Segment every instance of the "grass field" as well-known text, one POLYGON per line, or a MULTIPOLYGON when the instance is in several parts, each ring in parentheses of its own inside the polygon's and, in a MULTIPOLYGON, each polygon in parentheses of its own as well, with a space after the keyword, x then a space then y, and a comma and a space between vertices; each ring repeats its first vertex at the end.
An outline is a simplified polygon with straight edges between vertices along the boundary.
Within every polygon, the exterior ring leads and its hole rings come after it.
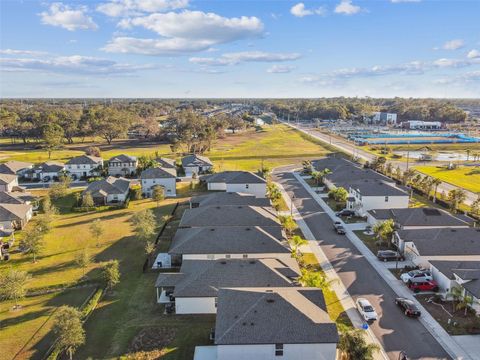
POLYGON ((472 170, 477 170, 480 168, 468 167, 460 167, 456 169, 452 170, 448 170, 444 168, 439 168, 432 166, 419 166, 414 168, 423 173, 433 177, 438 178, 443 181, 460 187, 464 188, 473 192, 480 192, 480 173, 472 174, 472 170))

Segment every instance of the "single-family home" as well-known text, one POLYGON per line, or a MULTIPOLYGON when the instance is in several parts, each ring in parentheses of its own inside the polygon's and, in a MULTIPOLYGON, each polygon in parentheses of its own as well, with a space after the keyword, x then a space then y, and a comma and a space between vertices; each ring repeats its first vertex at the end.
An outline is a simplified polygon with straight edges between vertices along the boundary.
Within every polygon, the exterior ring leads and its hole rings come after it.
POLYGON ((12 192, 0 191, 0 204, 6 203, 7 204, 25 204, 30 205, 36 199, 30 194, 32 193, 17 191, 12 192))
POLYGON ((240 192, 254 195, 260 198, 266 197, 266 186, 267 184, 265 179, 251 172, 243 171, 227 171, 205 176, 202 180, 206 182, 208 190, 215 191, 240 192))
POLYGON ((480 313, 480 261, 434 260, 430 262, 430 268, 433 278, 439 284, 440 292, 446 298, 450 297, 451 288, 458 287, 462 290, 462 296, 470 295, 472 299, 471 308, 474 309, 478 316, 480 313))
POLYGON ((212 314, 216 313, 218 289, 234 287, 238 288, 245 287, 291 287, 300 275, 296 261, 291 258, 288 265, 276 259, 221 259, 213 261, 195 260, 185 260, 179 272, 169 273, 160 273, 156 281, 157 303, 175 303, 175 314, 212 314), (293 264, 293 268, 288 266, 293 264))
POLYGON ((284 232, 280 226, 271 226, 267 227, 253 226, 223 227, 213 227, 179 228, 175 234, 168 252, 172 259, 172 263, 177 265, 181 264, 183 260, 212 260, 226 258, 231 258, 235 259, 244 258, 270 258, 287 259, 291 257, 291 253, 284 232))
POLYGON ((287 287, 278 288, 236 288, 220 289, 218 295, 217 312, 213 346, 196 346, 194 360, 270 360, 277 359, 300 360, 312 359, 321 360, 332 360, 336 359, 339 337, 336 325, 330 318, 328 314, 322 290, 315 288, 287 287))
POLYGON ((154 167, 143 170, 140 177, 141 179, 142 192, 145 197, 152 197, 153 186, 161 186, 164 188, 165 196, 168 197, 176 197, 176 170, 171 168, 154 167))
POLYGON ((397 229, 409 230, 414 229, 444 228, 448 227, 453 228, 467 228, 471 225, 473 225, 473 219, 470 219, 464 216, 462 218, 454 216, 447 211, 435 208, 392 208, 390 209, 373 209, 367 211, 367 217, 368 223, 372 226, 378 223, 391 219, 393 220, 397 229))
POLYGON ((365 216, 369 210, 375 209, 408 208, 409 202, 409 193, 405 190, 397 186, 393 183, 375 179, 366 179, 349 182, 347 203, 346 208, 354 211, 361 216, 365 216))
POLYGON ((65 169, 70 176, 75 179, 85 178, 92 176, 100 176, 102 171, 103 165, 103 158, 89 155, 82 155, 73 158, 69 160, 66 164, 65 169))
POLYGON ((193 196, 190 200, 190 207, 192 208, 210 206, 237 205, 249 205, 254 206, 267 207, 271 206, 270 200, 267 198, 259 198, 255 196, 255 195, 237 192, 218 192, 205 195, 193 196))
POLYGON ((112 157, 108 162, 108 174, 111 176, 131 176, 135 175, 138 165, 138 161, 136 157, 123 154, 112 157))
POLYGON ((124 203, 127 199, 130 187, 130 180, 121 177, 117 178, 110 175, 107 179, 100 180, 92 182, 88 186, 83 192, 83 196, 88 193, 90 193, 96 205, 120 205, 124 203))
POLYGON ((4 163, 0 164, 0 174, 5 174, 16 175, 20 178, 24 177, 27 172, 31 169, 32 169, 33 165, 32 163, 17 161, 11 160, 13 161, 8 161, 4 163))
POLYGON ((26 174, 26 177, 30 178, 33 180, 48 181, 57 180, 66 169, 65 164, 55 161, 48 161, 43 163, 36 165, 26 174))
POLYGON ((394 233, 392 240, 399 250, 407 258, 411 260, 414 264, 427 268, 429 267, 429 262, 433 260, 445 260, 480 261, 480 229, 474 228, 435 228, 431 229, 399 230, 394 233))
POLYGON ((13 174, 8 174, 0 173, 0 191, 10 192, 14 191, 14 189, 18 187, 18 176, 13 174))
POLYGON ((180 221, 179 227, 234 227, 236 226, 245 227, 262 226, 260 227, 280 226, 280 223, 273 208, 269 207, 247 206, 240 205, 236 206, 229 205, 227 206, 211 206, 194 208, 185 210, 180 221))
POLYGON ((162 168, 167 168, 176 169, 176 161, 173 159, 162 157, 158 157, 160 158, 156 158, 155 160, 159 165, 162 168))
POLYGON ((188 155, 182 158, 181 163, 182 161, 182 166, 184 170, 186 177, 192 177, 195 173, 195 175, 199 175, 211 171, 213 167, 213 164, 208 157, 203 156, 195 154, 191 154, 193 155, 188 155))
POLYGON ((32 205, 26 204, 18 204, 4 203, 0 205, 0 228, 11 230, 15 230, 22 229, 28 222, 32 218, 33 214, 33 209, 32 205))

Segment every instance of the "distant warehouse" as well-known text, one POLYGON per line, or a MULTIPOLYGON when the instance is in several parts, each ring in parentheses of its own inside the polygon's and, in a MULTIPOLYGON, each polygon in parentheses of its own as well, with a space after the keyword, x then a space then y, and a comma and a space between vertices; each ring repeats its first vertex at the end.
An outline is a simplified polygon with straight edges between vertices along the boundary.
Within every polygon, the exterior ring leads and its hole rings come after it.
POLYGON ((438 130, 442 128, 442 123, 438 121, 428 122, 429 121, 411 120, 410 121, 406 121, 401 123, 401 127, 404 128, 412 130, 438 130))

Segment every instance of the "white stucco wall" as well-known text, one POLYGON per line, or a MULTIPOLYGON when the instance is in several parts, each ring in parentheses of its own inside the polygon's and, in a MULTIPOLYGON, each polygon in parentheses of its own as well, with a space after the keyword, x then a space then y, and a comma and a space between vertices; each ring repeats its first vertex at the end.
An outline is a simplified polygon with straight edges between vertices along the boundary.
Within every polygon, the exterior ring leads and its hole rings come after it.
POLYGON ((12 192, 13 188, 13 187, 18 186, 18 177, 11 182, 11 183, 3 185, 0 185, 0 191, 12 192))
POLYGON ((121 165, 119 166, 115 166, 119 163, 112 163, 114 164, 109 164, 108 169, 108 174, 114 176, 118 175, 123 176, 134 174, 135 174, 137 168, 137 164, 135 163, 129 163, 131 164, 125 163, 121 163, 121 165), (128 169, 128 173, 126 174, 125 175, 125 171, 122 170, 124 169, 128 169))
POLYGON ((100 171, 91 171, 95 169, 96 169, 100 166, 103 166, 103 162, 98 163, 93 165, 89 164, 67 164, 65 167, 66 171, 70 173, 71 175, 75 175, 80 178, 80 177, 87 176, 95 176, 100 175, 100 171))
POLYGON ((185 167, 184 169, 186 178, 187 177, 192 177, 192 176, 194 173, 198 175, 198 174, 209 171, 212 169, 212 166, 205 166, 201 167, 201 169, 198 167, 185 167))
POLYGON ((204 297, 188 298, 176 297, 175 302, 176 314, 215 314, 217 310, 215 303, 215 297, 204 297))
POLYGON ((207 185, 207 189, 211 191, 226 191, 227 187, 225 183, 224 182, 222 183, 208 183, 207 185))
POLYGON ((451 280, 442 273, 436 268, 432 265, 430 265, 430 270, 432 274, 433 278, 438 284, 440 291, 441 295, 445 296, 454 284, 454 281, 451 280))
POLYGON ((264 183, 262 184, 226 184, 226 191, 229 192, 240 192, 254 195, 259 198, 265 198, 266 196, 266 184, 264 183))
MULTIPOLYGON (((182 256, 182 260, 212 260, 229 258, 236 259, 240 259, 244 258, 242 254, 185 254, 182 256)), ((255 254, 248 254, 247 258, 252 259, 272 258, 283 259, 291 259, 291 253, 257 253, 255 254)))
POLYGON ((109 202, 109 203, 114 201, 123 203, 124 202, 125 202, 128 192, 127 193, 114 195, 108 195, 107 198, 107 202, 109 202))
POLYGON ((157 185, 163 186, 165 189, 165 197, 176 197, 176 178, 159 178, 157 179, 142 179, 141 181, 142 189, 142 193, 146 194, 147 197, 151 197, 152 193, 152 188, 157 185))
POLYGON ((322 360, 334 360, 336 357, 336 344, 283 344, 283 356, 275 356, 275 344, 267 344, 263 345, 217 345, 217 360, 276 360, 280 359, 285 360, 305 360, 309 359, 322 360))

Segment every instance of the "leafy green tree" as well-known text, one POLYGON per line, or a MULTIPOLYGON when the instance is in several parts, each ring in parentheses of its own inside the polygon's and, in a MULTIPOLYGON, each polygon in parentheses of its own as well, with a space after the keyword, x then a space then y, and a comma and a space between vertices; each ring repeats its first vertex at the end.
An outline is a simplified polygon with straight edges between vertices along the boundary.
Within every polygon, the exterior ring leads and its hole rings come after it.
POLYGON ((474 200, 471 205, 471 212, 475 215, 480 215, 480 195, 478 195, 477 199, 474 200))
POLYGON ((165 199, 165 194, 164 187, 160 186, 161 185, 157 185, 152 188, 152 200, 156 202, 157 204, 157 208, 159 205, 159 203, 165 199))
POLYGON ((395 231, 394 221, 393 219, 389 219, 384 221, 376 223, 372 229, 376 237, 380 239, 382 243, 385 243, 391 240, 394 231, 395 231))
POLYGON ((452 211, 456 212, 460 206, 465 201, 467 196, 465 191, 462 189, 454 189, 449 191, 448 196, 448 201, 450 202, 450 206, 452 211))
POLYGON ((85 332, 82 326, 81 315, 80 311, 72 307, 64 305, 65 306, 60 307, 56 313, 53 327, 53 331, 58 339, 56 344, 61 351, 66 351, 70 360, 72 360, 73 355, 78 348, 85 343, 85 332))
POLYGON ((76 259, 76 264, 83 269, 83 276, 85 276, 86 272, 86 270, 91 263, 92 261, 92 257, 89 249, 87 245, 78 255, 76 259))
POLYGON ((100 245, 100 241, 99 243, 100 238, 104 233, 105 232, 103 224, 102 224, 100 219, 96 219, 89 225, 89 230, 94 239, 95 239, 96 245, 98 248, 100 245))
POLYGON ((328 281, 324 272, 311 270, 304 268, 301 271, 301 275, 298 280, 303 286, 308 287, 314 287, 322 289, 326 289, 331 285, 331 281, 328 281))
POLYGON ((99 147, 95 146, 89 146, 85 151, 86 154, 90 156, 101 157, 101 151, 99 147))
POLYGON ((334 188, 329 191, 328 196, 333 199, 337 202, 341 203, 345 203, 348 197, 348 192, 345 188, 341 187, 337 187, 339 188, 334 188))
POLYGON ((86 192, 83 196, 82 201, 82 206, 87 209, 93 208, 95 205, 92 195, 90 192, 86 192))
POLYGON ((27 283, 30 278, 27 272, 16 270, 12 268, 7 270, 0 273, 0 298, 6 300, 13 300, 15 304, 15 307, 18 307, 18 302, 25 297, 27 291, 26 287, 27 283))
POLYGON ((282 225, 285 230, 289 236, 299 227, 295 221, 292 216, 280 216, 279 218, 282 225))
POLYGON ((45 229, 41 227, 38 223, 31 223, 24 232, 23 237, 20 243, 22 249, 25 254, 31 254, 33 258, 33 262, 36 263, 36 258, 41 252, 44 248, 44 241, 45 229))
POLYGON ((63 142, 64 135, 64 131, 62 127, 55 123, 50 123, 45 125, 43 129, 43 139, 45 143, 45 147, 48 152, 49 160, 51 157, 52 151, 56 150, 62 146, 63 142))
POLYGON ((340 339, 338 347, 341 351, 343 355, 345 360, 373 360, 375 352, 379 350, 378 345, 374 344, 367 344, 364 336, 362 332, 358 330, 354 330, 345 332, 340 335, 340 339))
POLYGON ((131 221, 133 225, 136 236, 141 240, 145 242, 151 239, 151 237, 155 234, 157 225, 156 219, 154 213, 150 210, 146 209, 140 211, 136 213, 132 216, 131 221))
POLYGON ((103 267, 102 272, 103 278, 106 284, 108 290, 110 290, 116 285, 120 282, 120 276, 121 276, 119 268, 119 264, 118 260, 109 260, 103 267))
POLYGON ((298 254, 298 249, 300 246, 307 245, 308 243, 308 241, 297 235, 295 235, 290 239, 290 243, 292 251, 292 256, 296 258, 297 258, 298 254))

